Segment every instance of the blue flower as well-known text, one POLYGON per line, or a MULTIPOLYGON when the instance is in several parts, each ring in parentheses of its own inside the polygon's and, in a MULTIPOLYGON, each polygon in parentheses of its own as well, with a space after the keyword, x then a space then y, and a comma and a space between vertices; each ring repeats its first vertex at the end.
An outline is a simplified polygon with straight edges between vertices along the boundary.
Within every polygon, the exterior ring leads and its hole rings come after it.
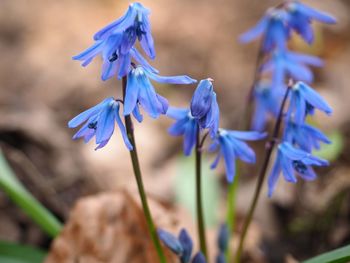
POLYGON ((235 174, 235 164, 236 158, 238 158, 245 162, 250 163, 255 163, 256 157, 254 151, 243 141, 259 140, 265 138, 267 134, 253 131, 243 132, 245 131, 233 131, 229 130, 219 129, 218 134, 214 141, 209 150, 212 151, 219 149, 218 155, 215 160, 211 166, 212 169, 216 168, 221 157, 225 158, 224 159, 226 170, 226 176, 229 183, 233 182, 235 174))
POLYGON ((294 112, 294 122, 298 124, 303 123, 307 114, 313 114, 315 108, 319 109, 329 115, 332 113, 332 109, 324 99, 314 90, 306 84, 302 82, 297 82, 292 88, 291 100, 288 112, 289 116, 294 112))
POLYGON ((217 255, 216 259, 216 263, 226 263, 226 261, 225 254, 222 252, 221 252, 217 255))
POLYGON ((185 229, 181 229, 181 230, 178 237, 176 237, 172 234, 164 230, 160 229, 158 229, 158 234, 160 239, 164 244, 167 247, 179 257, 181 263, 186 263, 190 262, 192 253, 193 246, 193 242, 187 231, 185 229))
POLYGON ((313 31, 311 25, 312 20, 316 20, 324 23, 331 24, 336 23, 336 19, 332 16, 326 13, 317 10, 307 6, 303 4, 299 1, 291 1, 286 4, 286 8, 288 11, 288 25, 298 33, 307 43, 311 44, 314 40, 314 36, 313 31))
POLYGON ((150 58, 154 58, 155 54, 148 18, 149 11, 140 4, 138 2, 130 5, 126 14, 121 18, 101 30, 94 35, 95 42, 92 46, 81 53, 73 57, 73 59, 81 61, 83 66, 87 66, 96 56, 101 55, 103 59, 102 73, 101 77, 104 81, 114 76, 118 76, 120 78, 128 74, 131 69, 130 63, 133 58, 135 60, 151 71, 158 72, 148 64, 148 63, 136 49, 134 46, 137 37, 140 41, 142 46, 146 53, 150 58))
POLYGON ((285 129, 285 133, 284 140, 291 143, 291 144, 295 144, 299 146, 303 151, 311 152, 313 148, 318 149, 320 148, 320 142, 327 143, 325 144, 330 144, 331 142, 320 130, 310 125, 304 123, 299 125, 289 120, 285 129))
POLYGON ((164 244, 167 247, 173 252, 177 255, 180 256, 183 254, 183 249, 182 245, 178 239, 175 236, 165 230, 159 229, 157 231, 160 239, 164 244))
POLYGON ((167 116, 177 121, 168 129, 169 133, 173 136, 184 136, 183 147, 185 156, 189 156, 192 150, 196 143, 196 136, 198 129, 198 123, 194 117, 191 114, 189 109, 181 109, 170 107, 167 112, 167 116))
POLYGON ((161 83, 180 84, 191 84, 197 81, 187 76, 173 76, 169 77, 161 76, 153 72, 148 69, 141 66, 137 66, 136 68, 132 69, 128 75, 128 79, 127 83, 125 99, 124 104, 124 115, 129 115, 134 109, 138 102, 142 108, 153 118, 158 118, 160 114, 165 114, 168 109, 168 101, 163 97, 157 94, 152 84, 151 85, 150 79, 161 83))
POLYGON ((266 13, 264 17, 258 22, 256 26, 240 36, 240 42, 247 43, 263 35, 263 41, 262 45, 263 51, 268 52, 276 47, 279 49, 284 50, 286 47, 286 43, 289 37, 290 33, 290 29, 284 25, 288 15, 286 11, 282 9, 274 8, 270 8, 266 13))
POLYGON ((151 29, 149 19, 148 17, 151 12, 139 3, 131 3, 125 15, 103 28, 94 35, 94 41, 106 40, 112 35, 124 33, 121 45, 122 55, 128 52, 132 46, 134 46, 136 39, 140 40, 141 45, 145 52, 151 59, 155 59, 154 42, 151 33, 151 29))
POLYGON ((285 93, 284 89, 278 88, 272 88, 271 85, 264 83, 260 83, 254 87, 254 91, 255 105, 255 109, 253 114, 252 125, 252 130, 259 131, 263 131, 265 128, 267 120, 269 116, 277 117, 282 99, 285 93))
POLYGON ((294 148, 289 142, 284 142, 278 145, 277 156, 276 160, 268 180, 269 191, 268 192, 269 197, 271 197, 273 193, 274 189, 280 173, 282 171, 285 180, 289 182, 296 183, 297 181, 295 174, 296 173, 305 180, 314 180, 317 176, 312 167, 312 165, 319 166, 328 166, 328 161, 314 156, 307 152, 300 149, 294 148))
POLYGON ((311 70, 306 66, 309 65, 319 67, 323 66, 323 61, 317 57, 289 51, 276 51, 268 61, 262 66, 261 70, 264 74, 266 72, 270 72, 273 74, 272 79, 272 87, 279 87, 283 86, 285 82, 285 78, 290 77, 299 80, 304 81, 309 83, 313 81, 313 75, 311 70))
POLYGON ((202 252, 198 252, 194 257, 192 261, 192 263, 205 263, 207 262, 205 258, 205 257, 202 252))
POLYGON ((229 240, 229 230, 227 224, 221 224, 219 231, 217 243, 219 250, 220 251, 224 253, 225 253, 226 249, 227 249, 229 240))
POLYGON ((102 148, 107 144, 111 137, 114 131, 115 123, 116 122, 119 128, 125 143, 126 147, 130 150, 134 149, 129 140, 124 126, 119 115, 120 103, 112 98, 107 98, 100 103, 93 107, 85 111, 78 115, 74 118, 68 123, 69 128, 75 128, 82 124, 84 124, 77 133, 73 137, 73 139, 84 138, 86 144, 92 137, 96 136, 96 142, 97 146, 96 150, 102 148))

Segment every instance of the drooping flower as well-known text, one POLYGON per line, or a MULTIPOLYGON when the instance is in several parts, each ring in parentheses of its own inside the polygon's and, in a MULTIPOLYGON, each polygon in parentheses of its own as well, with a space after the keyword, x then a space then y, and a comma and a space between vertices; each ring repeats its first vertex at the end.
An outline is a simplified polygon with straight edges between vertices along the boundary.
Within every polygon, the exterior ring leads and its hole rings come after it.
POLYGON ((192 263, 207 263, 207 262, 205 258, 205 257, 202 252, 198 252, 194 257, 192 261, 192 263))
POLYGON ((295 144, 299 146, 303 150, 311 153, 312 149, 320 149, 320 142, 327 143, 325 144, 330 144, 331 142, 320 130, 312 126, 305 123, 299 125, 289 120, 285 129, 285 133, 284 140, 291 143, 291 144, 295 144))
POLYGON ((336 23, 336 19, 332 16, 324 12, 319 11, 305 5, 299 1, 295 0, 296 1, 291 1, 286 3, 286 9, 288 12, 288 20, 287 18, 288 26, 290 27, 298 33, 307 43, 311 44, 314 40, 314 36, 311 24, 312 20, 316 20, 328 24, 332 24, 336 23))
POLYGON ((302 179, 310 181, 310 180, 314 180, 317 176, 312 167, 310 166, 327 166, 329 163, 325 160, 314 156, 310 154, 310 153, 294 147, 288 142, 284 142, 278 145, 277 156, 275 162, 268 180, 268 185, 269 189, 268 194, 271 197, 278 179, 279 175, 281 171, 286 181, 296 183, 297 181, 295 174, 299 175, 302 179))
POLYGON ((306 84, 302 82, 297 82, 292 88, 291 100, 288 112, 289 116, 294 112, 293 118, 294 122, 298 124, 303 123, 307 114, 313 114, 315 108, 320 110, 324 112, 329 115, 332 113, 332 109, 328 104, 316 91, 306 84))
POLYGON ((272 73, 272 86, 279 88, 283 86, 287 77, 307 82, 309 83, 313 81, 313 72, 306 66, 312 66, 319 67, 323 66, 323 62, 320 58, 295 52, 287 51, 275 51, 267 62, 262 65, 261 72, 264 73, 272 73))
POLYGON ((155 56, 153 41, 151 34, 150 27, 148 19, 149 11, 140 4, 138 2, 130 5, 126 14, 121 18, 107 26, 94 35, 95 42, 92 46, 81 53, 73 57, 73 59, 81 61, 83 66, 87 66, 96 56, 101 55, 103 60, 102 73, 101 77, 104 81, 114 76, 118 76, 120 78, 128 74, 131 69, 130 63, 133 58, 135 60, 151 71, 158 72, 153 68, 151 67, 134 46, 136 39, 139 39, 143 48, 148 56, 153 59, 155 56))
POLYGON ((216 98, 216 94, 213 89, 212 79, 208 78, 208 79, 201 80, 192 97, 190 109, 191 109, 191 113, 194 118, 198 120, 199 126, 203 129, 209 129, 212 138, 215 136, 218 130, 219 124, 219 117, 220 113, 218 104, 216 98))
POLYGON ((285 22, 288 14, 285 10, 277 8, 270 8, 266 13, 262 19, 251 29, 245 33, 241 35, 239 39, 243 43, 247 43, 252 41, 261 36, 263 36, 263 40, 262 47, 263 51, 268 52, 276 47, 283 50, 285 49, 287 40, 288 40, 290 33, 289 28, 285 26, 285 22))
POLYGON ((216 168, 221 157, 225 158, 224 159, 226 171, 226 176, 229 183, 233 182, 235 174, 235 162, 237 158, 238 158, 247 163, 255 163, 256 157, 254 151, 244 141, 260 140, 266 137, 266 133, 262 133, 253 131, 233 131, 229 130, 219 129, 218 133, 211 146, 209 150, 214 151, 219 150, 217 156, 215 160, 211 166, 212 169, 216 168))
MULTIPOLYGON (((158 234, 160 239, 166 247, 167 247, 174 253, 179 257, 181 263, 189 263, 191 259, 193 247, 193 242, 190 236, 186 230, 182 229, 177 237, 170 233, 164 230, 160 229, 158 229, 158 234)), ((192 262, 196 262, 200 263, 201 262, 205 263, 207 261, 194 261, 194 258, 192 262)), ((202 259, 201 257, 197 260, 202 259)))
POLYGON ((183 143, 183 149, 186 156, 190 155, 192 150, 196 143, 196 136, 198 128, 198 123, 194 117, 191 114, 189 109, 181 109, 170 107, 167 112, 167 116, 177 121, 168 129, 169 133, 173 136, 184 136, 183 143))
POLYGON ((119 115, 120 102, 111 97, 104 100, 102 102, 78 115, 74 118, 68 123, 69 128, 75 128, 83 124, 79 131, 73 136, 73 139, 83 138, 86 144, 91 138, 95 136, 97 146, 96 150, 102 148, 107 144, 111 137, 114 131, 116 122, 121 133, 126 146, 130 150, 134 149, 133 148, 129 140, 124 126, 119 115))
POLYGON ((264 131, 269 116, 277 117, 282 100, 284 93, 285 93, 284 88, 274 88, 269 84, 264 83, 260 83, 254 87, 254 97, 255 107, 253 115, 252 124, 252 130, 259 131, 264 131))
POLYGON ((229 230, 227 224, 221 224, 220 227, 217 241, 217 245, 220 251, 224 253, 225 253, 226 250, 228 246, 229 238, 229 230))
POLYGON ((142 47, 145 52, 151 59, 155 59, 154 43, 153 38, 151 33, 151 29, 150 25, 149 18, 150 11, 144 7, 141 3, 131 3, 126 13, 120 18, 103 28, 94 35, 94 41, 104 40, 108 39, 112 35, 124 32, 123 40, 121 44, 121 50, 123 55, 128 52, 132 46, 134 46, 136 39, 139 40, 142 47))
POLYGON ((180 84, 191 84, 197 81, 187 76, 171 76, 169 77, 161 76, 141 66, 138 66, 129 72, 128 77, 125 99, 124 104, 124 115, 129 115, 134 109, 138 102, 142 108, 153 118, 158 118, 162 114, 166 114, 168 107, 168 102, 165 98, 158 94, 156 92, 152 84, 151 83, 150 79, 161 83, 180 84))

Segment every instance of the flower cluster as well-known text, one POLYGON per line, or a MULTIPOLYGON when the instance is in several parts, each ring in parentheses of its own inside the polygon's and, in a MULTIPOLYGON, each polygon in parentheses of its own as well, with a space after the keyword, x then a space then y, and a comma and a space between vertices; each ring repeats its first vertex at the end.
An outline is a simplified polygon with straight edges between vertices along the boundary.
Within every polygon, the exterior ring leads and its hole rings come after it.
POLYGON ((217 152, 217 156, 210 168, 216 168, 221 158, 225 160, 226 176, 229 183, 233 182, 235 173, 235 160, 238 158, 243 161, 249 163, 254 163, 256 158, 253 150, 249 147, 245 141, 259 140, 264 138, 267 134, 254 131, 236 131, 219 128, 219 122, 220 112, 213 86, 212 79, 201 80, 191 100, 190 109, 176 108, 170 107, 166 115, 177 121, 169 128, 169 133, 174 136, 178 136, 182 135, 184 138, 183 147, 185 155, 190 155, 195 145, 201 149, 202 143, 199 139, 199 135, 203 133, 205 138, 209 133, 212 142, 209 148, 209 152, 217 152))
POLYGON ((182 229, 177 237, 170 233, 164 230, 160 229, 158 229, 158 235, 160 239, 166 247, 170 249, 174 254, 178 256, 180 262, 183 263, 205 263, 207 262, 204 256, 201 252, 196 253, 192 259, 191 261, 193 246, 193 242, 187 231, 184 229, 182 229))
POLYGON ((102 80, 106 80, 114 77, 127 79, 124 99, 118 99, 108 98, 99 104, 80 114, 71 120, 68 125, 71 128, 75 128, 84 123, 80 130, 74 135, 73 139, 84 138, 85 143, 89 141, 95 136, 97 145, 96 149, 104 147, 108 142, 113 134, 116 122, 119 128, 125 143, 129 150, 133 149, 126 133, 126 130, 119 114, 120 107, 123 106, 122 112, 124 116, 133 115, 137 121, 142 122, 143 117, 140 112, 140 106, 151 118, 156 118, 167 113, 169 104, 167 100, 156 92, 151 80, 161 83, 178 84, 191 84, 197 81, 187 76, 160 76, 158 70, 152 67, 135 47, 136 42, 139 41, 144 53, 151 59, 155 59, 155 53, 154 44, 149 19, 149 10, 144 7, 139 3, 132 3, 129 7, 125 15, 105 27, 94 35, 94 44, 86 50, 72 58, 81 61, 83 66, 87 66, 95 57, 100 55, 103 61, 102 70, 102 80))
POLYGON ((252 128, 258 131, 265 129, 268 116, 277 117, 282 100, 286 93, 290 92, 289 104, 285 120, 285 127, 281 141, 277 148, 277 156, 268 181, 269 189, 269 195, 271 197, 281 170, 286 181, 295 183, 297 180, 295 174, 306 180, 312 180, 317 177, 311 166, 323 166, 328 165, 327 161, 312 155, 312 150, 319 148, 320 142, 330 143, 329 139, 320 131, 305 122, 307 116, 313 114, 316 109, 331 115, 332 110, 320 95, 308 85, 313 82, 313 74, 309 66, 319 67, 323 66, 323 61, 317 57, 290 51, 287 44, 293 32, 299 34, 306 43, 311 44, 314 39, 314 35, 311 24, 314 20, 329 24, 334 24, 337 20, 330 15, 307 6, 296 0, 289 0, 276 7, 269 9, 258 24, 240 37, 241 42, 246 43, 262 36, 261 50, 263 58, 259 67, 260 78, 255 85, 253 94, 255 99, 255 112, 252 123, 252 128), (287 87, 286 81, 292 80, 294 84, 287 87))

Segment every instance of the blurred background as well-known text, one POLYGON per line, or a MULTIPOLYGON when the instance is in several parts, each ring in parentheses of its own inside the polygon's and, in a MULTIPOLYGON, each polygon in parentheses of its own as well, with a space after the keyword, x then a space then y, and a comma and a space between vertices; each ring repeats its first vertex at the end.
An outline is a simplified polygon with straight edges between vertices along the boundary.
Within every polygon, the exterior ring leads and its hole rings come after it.
MULTIPOLYGON (((77 114, 109 96, 121 96, 121 83, 115 79, 103 83, 100 79, 101 60, 96 59, 88 68, 84 68, 70 58, 92 44, 92 35, 102 27, 123 14, 128 6, 129 1, 105 0, 48 1, 36 0, 0 0, 0 141, 1 149, 22 183, 50 210, 63 222, 68 221, 70 211, 78 199, 97 193, 114 191, 120 193, 121 189, 127 189, 132 196, 136 188, 128 153, 122 142, 120 134, 115 134, 107 147, 94 152, 94 145, 70 140, 74 132, 67 128, 67 122, 77 114)), ((314 46, 307 47, 295 36, 291 42, 291 48, 323 57, 326 63, 324 68, 317 70, 314 86, 334 108, 333 117, 317 115, 314 122, 334 140, 333 146, 322 149, 321 155, 332 161, 331 167, 317 171, 320 177, 315 182, 292 185, 280 181, 273 199, 262 196, 247 244, 248 253, 247 262, 282 262, 295 259, 300 260, 345 244, 350 241, 350 168, 348 146, 350 142, 349 64, 350 58, 350 0, 304 0, 307 4, 333 14, 340 22, 334 26, 314 25, 317 37, 314 46)), ((187 74, 196 79, 212 77, 221 109, 221 127, 236 129, 246 106, 246 98, 252 83, 258 44, 241 45, 237 40, 238 36, 257 22, 267 8, 280 2, 267 0, 190 0, 142 0, 143 4, 152 10, 151 20, 157 54, 153 65, 164 75, 187 74)), ((146 116, 142 125, 136 124, 136 136, 146 188, 154 203, 159 224, 175 231, 184 225, 195 235, 193 214, 193 159, 182 157, 181 138, 172 138, 166 133, 171 121, 164 117, 155 121, 146 116)), ((48 251, 52 242, 0 189, 0 239, 32 245, 48 251)), ((205 170, 206 215, 209 228, 211 253, 214 257, 217 226, 225 217, 226 184, 223 175, 224 171, 222 166, 215 172, 205 170)), ((238 229, 250 202, 256 181, 255 172, 262 158, 263 142, 256 147, 259 154, 257 166, 244 168, 238 192, 238 229)), ((187 107, 195 86, 174 86, 156 85, 157 91, 168 98, 172 106, 187 107)), ((98 202, 88 198, 87 202, 71 217, 84 215, 83 223, 98 215, 98 202)), ((125 196, 103 197, 104 209, 116 202, 128 202, 125 196)), ((119 250, 121 238, 108 242, 111 248, 119 250)), ((204 165, 208 167, 213 157, 209 156, 204 165)), ((125 262, 100 260, 84 262, 125 262)), ((74 262, 51 259, 51 262, 74 262)), ((124 221, 118 217, 114 220, 124 221)))

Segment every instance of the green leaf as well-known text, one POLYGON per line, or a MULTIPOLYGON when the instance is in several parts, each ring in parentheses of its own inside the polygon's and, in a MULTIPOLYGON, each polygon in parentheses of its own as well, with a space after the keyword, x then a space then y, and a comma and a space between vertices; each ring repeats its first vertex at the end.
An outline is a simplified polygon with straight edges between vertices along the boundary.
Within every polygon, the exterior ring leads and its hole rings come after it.
POLYGON ((3 241, 0 241, 0 262, 3 263, 39 263, 43 262, 45 257, 46 257, 46 253, 38 249, 28 246, 11 243, 3 241))
POLYGON ((329 139, 333 142, 330 144, 323 144, 321 145, 321 149, 317 151, 314 151, 314 155, 327 160, 332 161, 336 160, 337 158, 341 153, 343 149, 344 145, 343 137, 341 133, 338 131, 336 131, 329 135, 329 139))
POLYGON ((343 247, 342 247, 332 251, 328 252, 307 260, 302 263, 345 263, 350 262, 350 245, 347 246, 343 247))
POLYGON ((55 216, 42 205, 30 194, 16 177, 12 169, 8 164, 0 149, 0 187, 12 200, 16 204, 35 222, 51 237, 56 237, 62 228, 61 223, 57 220, 55 216))
MULTIPOLYGON (((195 159, 193 154, 191 157, 180 157, 178 160, 178 170, 176 180, 175 188, 176 198, 177 202, 187 208, 192 214, 195 218, 196 212, 195 187, 195 159)), ((202 187, 203 204, 204 216, 206 225, 209 226, 215 225, 217 222, 217 214, 216 212, 218 208, 219 198, 219 185, 218 178, 212 171, 208 162, 205 158, 202 158, 202 181, 203 189, 202 187)))

